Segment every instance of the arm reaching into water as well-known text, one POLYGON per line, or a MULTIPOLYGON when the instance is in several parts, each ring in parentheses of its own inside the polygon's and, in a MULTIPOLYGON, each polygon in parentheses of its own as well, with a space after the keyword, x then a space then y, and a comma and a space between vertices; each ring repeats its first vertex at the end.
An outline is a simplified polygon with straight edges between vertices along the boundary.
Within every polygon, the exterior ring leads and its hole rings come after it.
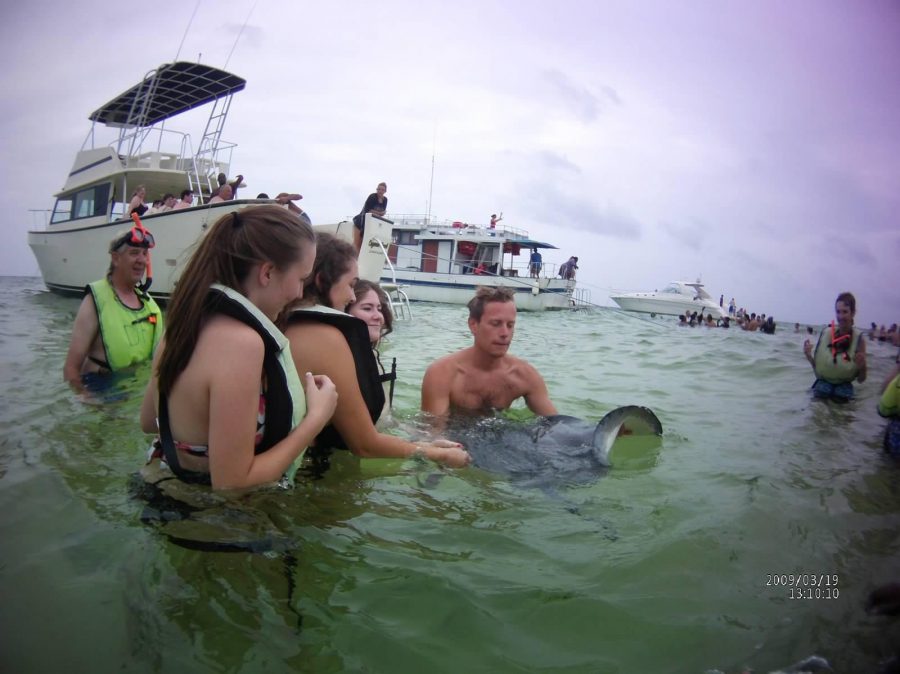
POLYGON ((80 378, 84 364, 99 333, 99 320, 92 296, 88 293, 82 300, 75 318, 70 342, 63 370, 64 380, 78 393, 85 391, 80 378))
POLYGON ((549 416, 558 414, 557 409, 550 399, 546 384, 543 378, 535 368, 530 365, 526 364, 526 370, 525 374, 528 393, 525 394, 525 401, 527 406, 535 415, 542 416, 549 416))
POLYGON ((345 339, 336 328, 325 325, 300 323, 290 326, 286 331, 291 343, 292 354, 299 371, 315 369, 326 374, 334 381, 340 396, 331 422, 354 454, 367 458, 401 458, 420 453, 432 460, 444 463, 452 467, 462 467, 468 464, 469 456, 459 443, 440 441, 432 443, 411 442, 395 436, 379 433, 373 423, 359 388, 353 356, 345 339))

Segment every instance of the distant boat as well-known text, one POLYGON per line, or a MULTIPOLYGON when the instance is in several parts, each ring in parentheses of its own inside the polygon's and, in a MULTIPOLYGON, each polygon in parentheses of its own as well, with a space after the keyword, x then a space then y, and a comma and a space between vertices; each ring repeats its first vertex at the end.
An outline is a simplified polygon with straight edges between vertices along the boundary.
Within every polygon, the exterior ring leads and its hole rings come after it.
POLYGON ((586 298, 576 292, 576 280, 557 278, 557 265, 544 262, 539 272, 532 274, 529 263, 531 250, 557 249, 555 245, 531 239, 525 231, 506 227, 493 228, 456 221, 438 221, 422 215, 387 215, 392 224, 392 243, 387 251, 388 260, 382 272, 381 281, 388 285, 398 284, 410 300, 457 304, 466 304, 479 286, 504 286, 512 289, 518 310, 535 311, 570 308, 586 298))
POLYGON ((609 296, 623 309, 629 311, 656 314, 670 315, 691 314, 695 312, 705 315, 711 315, 715 318, 724 318, 727 314, 705 290, 703 284, 699 282, 676 281, 671 283, 661 291, 628 293, 609 296))
MULTIPOLYGON (((155 238, 156 246, 152 249, 153 281, 149 293, 160 299, 168 299, 194 244, 210 225, 226 214, 250 206, 276 203, 272 200, 238 199, 210 205, 206 202, 220 172, 228 175, 232 149, 237 145, 223 141, 221 136, 233 95, 244 89, 247 81, 224 70, 192 62, 175 62, 152 70, 138 83, 90 114, 91 129, 56 200, 47 228, 28 232, 28 242, 36 258, 44 281, 50 290, 64 294, 82 294, 86 284, 104 275, 109 264, 108 245, 118 231, 133 226, 125 211, 136 186, 143 185, 150 197, 162 197, 166 192, 178 195, 187 188, 194 191, 196 206, 144 216, 142 221, 155 238), (171 118, 207 104, 213 105, 195 153, 189 134, 165 126, 171 118), (100 134, 114 135, 113 141, 103 145, 100 134)), ((383 249, 390 241, 390 222, 370 216, 366 217, 364 244, 360 257, 360 276, 377 282, 384 262, 383 249)), ((352 243, 352 223, 315 226, 317 231, 329 231, 352 243)))

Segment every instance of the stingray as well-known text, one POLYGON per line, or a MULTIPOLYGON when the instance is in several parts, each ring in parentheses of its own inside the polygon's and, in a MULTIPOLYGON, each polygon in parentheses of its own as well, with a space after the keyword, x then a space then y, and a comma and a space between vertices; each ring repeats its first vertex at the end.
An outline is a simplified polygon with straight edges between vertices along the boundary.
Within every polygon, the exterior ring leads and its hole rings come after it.
POLYGON ((597 423, 566 415, 539 417, 525 423, 500 417, 483 419, 473 423, 470 418, 467 424, 456 423, 447 429, 447 436, 464 443, 472 458, 472 465, 488 472, 504 475, 515 485, 553 492, 565 487, 591 484, 611 468, 610 451, 619 435, 662 436, 662 424, 649 408, 631 405, 612 410, 597 423))

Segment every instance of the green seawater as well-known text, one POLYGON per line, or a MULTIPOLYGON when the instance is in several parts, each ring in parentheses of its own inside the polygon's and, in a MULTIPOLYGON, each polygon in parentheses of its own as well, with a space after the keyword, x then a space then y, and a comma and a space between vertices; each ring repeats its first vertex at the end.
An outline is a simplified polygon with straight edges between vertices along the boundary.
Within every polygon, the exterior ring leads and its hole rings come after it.
MULTIPOLYGON (((38 279, 0 280, 0 373, 3 395, 0 440, 0 670, 11 672, 707 672, 769 672, 815 654, 828 658, 837 673, 872 672, 900 641, 900 620, 866 616, 863 601, 873 586, 900 578, 900 466, 880 450, 884 422, 874 410, 881 382, 896 353, 880 343, 871 345, 869 382, 857 387, 858 399, 844 407, 810 400, 811 372, 792 327, 770 335, 677 327, 671 319, 639 318, 608 310, 519 315, 513 351, 538 366, 561 413, 596 419, 617 405, 642 404, 655 410, 665 429, 661 444, 646 450, 622 440, 612 452, 613 469, 590 485, 565 490, 560 499, 475 469, 452 471, 419 461, 362 461, 343 454, 322 480, 300 483, 295 490, 250 494, 234 501, 210 499, 193 524, 145 525, 140 520, 147 504, 134 480, 149 444, 136 423, 147 367, 121 382, 118 397, 101 406, 82 403, 60 379, 77 300, 50 295, 38 279), (211 552, 178 545, 177 537, 263 537, 279 543, 265 552, 211 552), (793 589, 769 580, 781 574, 800 576, 793 589)), ((432 359, 470 343, 463 307, 413 304, 413 321, 399 323, 381 355, 399 360, 394 416, 407 425, 415 421, 421 377, 432 359)))

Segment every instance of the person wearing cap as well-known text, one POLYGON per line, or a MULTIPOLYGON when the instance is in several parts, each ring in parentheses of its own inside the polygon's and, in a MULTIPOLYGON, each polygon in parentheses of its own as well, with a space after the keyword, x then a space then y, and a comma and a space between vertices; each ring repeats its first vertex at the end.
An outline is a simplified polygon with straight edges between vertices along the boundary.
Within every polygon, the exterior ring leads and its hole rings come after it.
POLYGON ((77 312, 63 372, 64 380, 80 393, 106 375, 150 359, 163 332, 163 316, 156 302, 138 286, 148 268, 149 251, 155 244, 153 237, 146 229, 135 227, 117 235, 109 245, 110 264, 106 277, 86 286, 85 295, 77 312))

